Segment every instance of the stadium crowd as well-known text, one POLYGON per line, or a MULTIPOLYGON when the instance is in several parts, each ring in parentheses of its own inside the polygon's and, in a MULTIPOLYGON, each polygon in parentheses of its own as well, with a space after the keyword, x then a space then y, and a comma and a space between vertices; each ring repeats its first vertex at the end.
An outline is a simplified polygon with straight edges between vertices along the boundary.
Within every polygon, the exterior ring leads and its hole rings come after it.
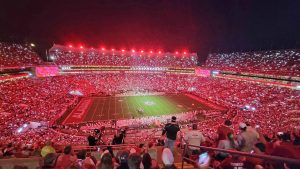
POLYGON ((23 46, 25 45, 16 44, 12 44, 1 42, 0 43, 0 67, 8 67, 25 66, 34 65, 42 63, 42 61, 38 55, 29 47, 23 46))
POLYGON ((160 67, 193 67, 197 66, 197 58, 196 53, 194 56, 190 54, 182 54, 160 53, 151 53, 129 52, 124 53, 120 52, 104 51, 95 50, 83 49, 79 51, 71 49, 66 49, 67 47, 60 48, 55 46, 53 46, 50 51, 51 60, 55 63, 59 65, 99 65, 122 66, 137 66, 160 67))
POLYGON ((299 71, 300 64, 300 51, 295 49, 296 50, 286 50, 270 51, 248 52, 223 53, 219 53, 210 54, 207 59, 205 66, 210 68, 227 71, 246 72, 265 74, 283 75, 290 76, 300 76, 300 69, 299 71))
MULTIPOLYGON (((0 131, 0 158, 39 156, 45 157, 43 168, 92 168, 152 168, 158 168, 157 164, 146 151, 151 148, 153 143, 148 148, 136 147, 115 156, 110 152, 104 149, 100 160, 95 160, 93 156, 88 154, 84 151, 80 151, 75 155, 70 146, 66 146, 61 156, 55 152, 60 150, 56 145, 83 145, 87 143, 86 136, 75 136, 81 132, 79 126, 60 126, 56 128, 51 127, 52 120, 73 106, 78 97, 69 93, 73 91, 78 91, 87 96, 91 94, 104 95, 113 95, 128 91, 148 91, 172 93, 189 93, 214 103, 228 107, 228 112, 224 115, 197 121, 193 121, 193 126, 185 124, 180 126, 180 131, 177 136, 177 129, 175 135, 175 140, 178 144, 182 144, 180 137, 187 143, 194 143, 187 137, 191 131, 201 131, 202 136, 198 138, 196 146, 202 144, 209 146, 238 151, 249 152, 260 154, 268 154, 299 159, 300 125, 299 113, 300 101, 300 94, 298 90, 243 81, 206 77, 198 77, 193 75, 159 74, 142 73, 138 74, 124 73, 112 73, 64 75, 59 76, 38 78, 34 77, 0 83, 0 131), (42 124, 36 128, 26 128, 32 122, 42 124), (62 132, 62 128, 69 131, 68 133, 62 132)), ((297 51, 291 50, 287 51, 279 51, 247 53, 242 54, 236 53, 227 55, 223 54, 210 55, 206 66, 227 70, 257 70, 264 73, 275 72, 282 72, 286 75, 299 75, 299 55, 297 51), (219 57, 220 61, 213 57, 219 57)), ((136 64, 140 66, 168 66, 193 67, 197 63, 190 59, 175 60, 171 58, 150 59, 146 57, 129 57, 124 59, 103 55, 96 59, 91 53, 86 54, 55 51, 56 64, 88 64, 123 65, 136 64)), ((253 159, 246 157, 230 156, 226 153, 210 152, 212 159, 208 165, 213 168, 223 168, 235 162, 241 164, 247 168, 254 168, 258 166, 265 168, 272 167, 283 169, 284 165, 291 169, 300 167, 282 163, 274 164, 261 160, 253 159)), ((1 42, 1 62, 6 66, 14 66, 39 63, 37 59, 21 52, 29 50, 17 45, 7 47, 1 42), (11 55, 19 56, 21 54, 29 57, 24 57, 9 59, 11 55)), ((162 156, 163 168, 175 168, 172 147, 163 149, 162 156)), ((126 126, 134 121, 140 128, 141 124, 152 123, 158 119, 153 117, 128 120, 121 120, 116 124, 126 126)), ((183 117, 178 116, 176 123, 180 123, 194 116, 196 112, 183 113, 183 117)), ((169 116, 162 116, 157 123, 168 123, 169 116)), ((159 146, 164 144, 163 137, 156 140, 159 146)), ((188 156, 193 156, 194 148, 188 156)))
MULTIPOLYGON (((256 125, 259 125, 263 133, 268 134, 280 131, 290 131, 299 125, 299 121, 295 120, 288 120, 296 117, 297 113, 292 112, 299 109, 299 91, 283 88, 267 86, 262 84, 256 84, 245 82, 239 82, 232 80, 212 78, 205 78, 192 76, 182 75, 146 74, 100 74, 96 75, 92 74, 86 75, 72 75, 41 78, 32 78, 2 83, 0 86, 1 92, 1 113, 7 115, 1 117, 2 140, 18 142, 16 139, 21 140, 26 138, 28 142, 35 141, 35 137, 28 137, 31 131, 20 134, 15 134, 18 128, 24 124, 33 121, 48 124, 50 119, 61 113, 76 96, 68 94, 72 90, 78 90, 87 95, 90 93, 99 93, 112 94, 116 91, 127 90, 138 90, 142 89, 147 90, 171 92, 189 92, 189 88, 197 88, 193 93, 202 98, 207 98, 211 101, 216 103, 225 105, 234 110, 235 114, 233 121, 236 124, 241 121, 248 121, 256 125), (255 108, 255 110, 245 110, 242 108, 248 105, 255 108)), ((205 123, 203 130, 212 130, 207 133, 208 137, 215 138, 215 136, 208 133, 214 133, 222 118, 216 118, 211 121, 215 121, 216 125, 211 126, 209 129, 205 129, 205 123)), ((58 138, 49 136, 58 143, 62 140, 58 134, 58 138)), ((47 128, 43 128, 36 130, 47 133, 47 128)), ((36 134, 38 141, 40 137, 36 134)), ((42 140, 46 140, 43 136, 42 140)))

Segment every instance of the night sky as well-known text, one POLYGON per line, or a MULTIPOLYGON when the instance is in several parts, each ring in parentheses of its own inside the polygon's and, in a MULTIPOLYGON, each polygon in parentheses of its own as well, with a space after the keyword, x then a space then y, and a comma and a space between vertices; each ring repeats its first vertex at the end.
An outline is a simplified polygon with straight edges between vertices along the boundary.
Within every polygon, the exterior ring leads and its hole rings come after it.
POLYGON ((131 49, 131 48, 149 50, 179 51, 186 50, 205 56, 210 52, 222 52, 298 48, 300 47, 300 1, 296 0, 201 0, 77 0, 9 0, 5 1, 1 0, 0 5, 0 41, 19 42, 17 43, 32 42, 37 43, 37 48, 42 55, 45 49, 49 49, 53 43, 80 45, 97 48, 101 46, 118 49, 122 48, 131 49))

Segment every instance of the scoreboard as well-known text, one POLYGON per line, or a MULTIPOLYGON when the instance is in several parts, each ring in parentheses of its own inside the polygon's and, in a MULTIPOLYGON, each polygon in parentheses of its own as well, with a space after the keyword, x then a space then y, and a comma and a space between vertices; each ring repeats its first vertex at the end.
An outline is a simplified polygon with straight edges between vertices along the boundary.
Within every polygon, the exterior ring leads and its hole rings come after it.
POLYGON ((59 71, 59 68, 56 66, 37 66, 39 67, 35 67, 35 73, 37 77, 43 77, 54 76, 58 75, 59 71))

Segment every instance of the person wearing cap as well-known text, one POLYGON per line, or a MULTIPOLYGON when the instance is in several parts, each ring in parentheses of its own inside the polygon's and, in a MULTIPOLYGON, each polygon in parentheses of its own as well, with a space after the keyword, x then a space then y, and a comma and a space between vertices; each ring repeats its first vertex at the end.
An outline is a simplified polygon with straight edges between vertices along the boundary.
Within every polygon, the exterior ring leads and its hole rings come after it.
POLYGON ((174 116, 172 116, 171 123, 167 123, 164 128, 162 134, 163 137, 166 133, 165 146, 165 147, 169 148, 173 151, 174 151, 174 147, 176 140, 178 130, 179 132, 180 130, 179 126, 176 122, 176 117, 174 116))
POLYGON ((250 152, 252 149, 254 145, 257 141, 258 140, 257 136, 258 135, 250 130, 247 130, 247 125, 244 123, 240 123, 239 126, 241 132, 237 137, 238 146, 238 150, 245 152, 250 152))
MULTIPOLYGON (((185 133, 184 138, 184 140, 187 144, 196 146, 200 146, 201 144, 201 143, 205 142, 205 138, 202 133, 198 130, 197 129, 197 124, 193 124, 192 128, 193 129, 185 133)), ((187 154, 189 155, 198 154, 199 152, 199 148, 197 147, 189 147, 191 146, 187 147, 187 154)))

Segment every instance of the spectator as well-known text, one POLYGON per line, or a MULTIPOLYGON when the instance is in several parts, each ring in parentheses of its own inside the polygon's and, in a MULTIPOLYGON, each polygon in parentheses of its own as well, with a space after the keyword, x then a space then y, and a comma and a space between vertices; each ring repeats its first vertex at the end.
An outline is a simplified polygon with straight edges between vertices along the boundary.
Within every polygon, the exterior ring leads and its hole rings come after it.
POLYGON ((42 157, 44 157, 49 153, 56 153, 56 152, 52 145, 50 144, 53 144, 49 141, 48 141, 45 146, 41 149, 41 153, 42 157))
POLYGON ((121 151, 120 155, 118 157, 118 161, 120 165, 116 168, 118 169, 129 169, 128 165, 128 161, 129 153, 128 151, 121 151))
POLYGON ((140 155, 136 153, 132 153, 134 154, 130 154, 128 158, 128 165, 129 169, 140 169, 141 162, 142 160, 140 155))
POLYGON ((43 160, 44 161, 43 166, 39 169, 64 169, 61 167, 56 167, 56 165, 57 155, 54 153, 50 153, 46 154, 43 160))
POLYGON ((165 133, 166 134, 165 147, 168 148, 170 148, 174 153, 174 148, 176 140, 178 130, 179 132, 180 130, 179 126, 176 122, 176 117, 174 116, 172 116, 171 123, 166 124, 163 130, 162 135, 163 137, 165 133))
POLYGON ((247 130, 247 125, 244 123, 240 123, 239 126, 241 133, 237 136, 238 148, 241 151, 246 152, 250 152, 252 149, 257 140, 257 134, 251 131, 247 130))
MULTIPOLYGON (((184 141, 185 140, 187 144, 197 146, 198 146, 202 145, 200 144, 205 142, 205 138, 202 133, 203 132, 200 132, 197 128, 197 124, 193 124, 192 126, 192 130, 187 132, 186 133, 184 137, 184 141)), ((190 155, 199 154, 199 150, 201 150, 197 147, 193 147, 189 146, 187 148, 187 154, 190 155)))
POLYGON ((144 169, 157 169, 159 168, 156 161, 155 160, 151 158, 150 154, 146 153, 143 155, 142 162, 144 169))
POLYGON ((168 148, 164 148, 162 154, 163 169, 174 169, 178 168, 174 165, 174 157, 172 151, 168 148))
POLYGON ((120 144, 124 144, 124 140, 126 132, 126 130, 122 128, 123 129, 118 130, 116 134, 116 136, 115 134, 112 142, 113 145, 120 144))
MULTIPOLYGON (((260 165, 260 166, 264 166, 264 160, 260 158, 248 157, 246 159, 246 164, 247 168, 255 168, 255 166, 260 165)), ((256 143, 253 148, 253 149, 252 153, 262 155, 266 155, 265 150, 266 152, 266 148, 265 144, 261 143, 256 143)))
POLYGON ((98 167, 98 169, 114 169, 114 163, 113 165, 112 155, 111 157, 110 153, 105 153, 102 157, 100 163, 98 167))
POLYGON ((56 165, 63 168, 69 168, 67 167, 71 166, 71 164, 76 163, 77 159, 74 155, 73 157, 73 151, 71 145, 69 145, 65 147, 64 150, 63 154, 59 156, 57 160, 57 164, 56 165))
MULTIPOLYGON (((225 140, 220 140, 218 146, 218 148, 228 150, 235 150, 238 146, 238 144, 236 140, 234 140, 234 138, 233 133, 228 133, 225 140)), ((229 155, 228 153, 222 152, 217 152, 216 159, 220 161, 221 161, 228 157, 229 155)))
POLYGON ((93 161, 90 157, 86 157, 86 151, 84 150, 80 150, 77 154, 77 162, 79 165, 79 166, 83 167, 85 163, 86 164, 90 164, 94 166, 95 166, 95 165, 93 161))
POLYGON ((221 125, 218 129, 217 131, 218 135, 218 140, 225 140, 228 134, 229 133, 233 133, 233 130, 231 126, 232 126, 232 122, 230 120, 226 120, 224 123, 224 125, 221 125))

